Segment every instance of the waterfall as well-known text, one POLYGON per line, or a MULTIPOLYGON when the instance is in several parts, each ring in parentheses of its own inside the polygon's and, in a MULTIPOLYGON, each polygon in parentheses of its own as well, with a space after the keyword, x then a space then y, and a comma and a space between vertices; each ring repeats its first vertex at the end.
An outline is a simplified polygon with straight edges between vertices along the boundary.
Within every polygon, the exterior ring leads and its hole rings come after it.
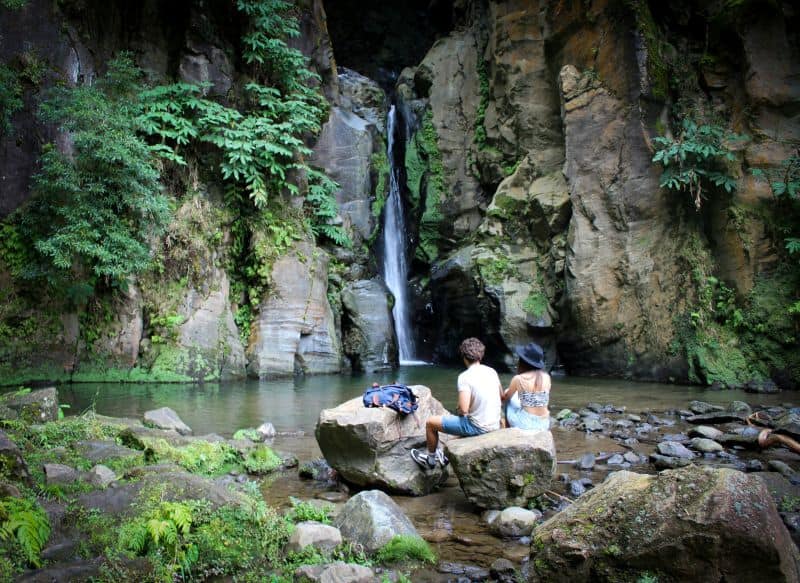
POLYGON ((395 164, 394 148, 397 113, 393 104, 389 110, 387 126, 388 144, 387 153, 390 171, 389 184, 389 193, 384 210, 383 245, 383 276, 387 286, 394 296, 393 316, 398 343, 400 364, 414 364, 414 343, 411 329, 408 299, 408 269, 406 255, 406 230, 400 190, 399 170, 395 164))

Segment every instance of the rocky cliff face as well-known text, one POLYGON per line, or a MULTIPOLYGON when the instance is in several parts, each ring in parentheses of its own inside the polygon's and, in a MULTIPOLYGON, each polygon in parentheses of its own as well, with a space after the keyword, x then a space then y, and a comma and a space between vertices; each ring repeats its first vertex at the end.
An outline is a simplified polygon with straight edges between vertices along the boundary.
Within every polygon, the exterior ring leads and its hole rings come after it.
MULTIPOLYGON (((385 112, 392 95, 405 119, 403 158, 417 341, 425 357, 454 361, 458 341, 469 334, 484 338, 493 364, 513 365, 512 346, 535 339, 546 346, 549 363, 561 363, 570 373, 732 384, 770 375, 790 387, 800 378, 796 326, 786 319, 785 306, 797 298, 798 283, 785 259, 770 186, 749 171, 780 169, 800 141, 797 15, 788 2, 715 14, 712 7, 681 10, 640 0, 575 2, 469 0, 371 9, 358 22, 359 38, 344 35, 354 7, 346 0, 306 0, 296 3, 302 36, 292 42, 308 56, 331 108, 308 160, 339 183, 337 220, 353 240, 352 248, 320 247, 302 236, 271 261, 250 331, 234 316, 245 298, 231 283, 231 234, 219 187, 199 172, 190 188, 198 216, 178 212, 178 226, 190 227, 181 244, 192 252, 173 259, 164 275, 135 282, 111 304, 100 328, 95 317, 53 304, 43 313, 14 311, 14 286, 5 291, 3 318, 45 323, 24 352, 4 343, 6 373, 23 365, 78 378, 90 359, 95 367, 148 377, 165 368, 182 378, 263 377, 354 369, 374 370, 396 364, 396 344, 390 314, 391 299, 379 277, 378 234, 387 185, 385 112), (698 212, 685 195, 660 187, 660 170, 652 161, 657 136, 677 136, 682 118, 691 115, 748 135, 730 147, 737 190, 711 192, 698 212), (422 18, 426 24, 408 32, 392 23, 422 18), (87 345, 86 327, 99 329, 92 341, 98 360, 87 345)), ((222 100, 241 83, 235 50, 243 23, 231 17, 227 3, 185 1, 169 8, 153 2, 135 8, 119 3, 29 1, 20 12, 2 12, 0 58, 20 72, 44 67, 44 75, 24 77, 24 108, 13 116, 14 133, 0 136, 0 213, 6 214, 23 203, 40 143, 52 139, 52 129, 36 122, 33 113, 41 89, 60 78, 74 84, 92 79, 116 50, 133 49, 139 63, 156 77, 210 83, 208 94, 222 100)))

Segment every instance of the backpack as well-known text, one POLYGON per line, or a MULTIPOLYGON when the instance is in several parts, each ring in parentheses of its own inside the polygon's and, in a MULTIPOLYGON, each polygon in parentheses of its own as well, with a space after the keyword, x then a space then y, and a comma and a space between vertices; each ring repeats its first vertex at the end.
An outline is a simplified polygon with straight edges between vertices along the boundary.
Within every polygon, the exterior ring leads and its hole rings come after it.
POLYGON ((388 407, 404 415, 415 412, 418 407, 417 397, 408 386, 401 384, 389 384, 391 385, 373 386, 366 389, 363 395, 363 403, 365 407, 388 407))

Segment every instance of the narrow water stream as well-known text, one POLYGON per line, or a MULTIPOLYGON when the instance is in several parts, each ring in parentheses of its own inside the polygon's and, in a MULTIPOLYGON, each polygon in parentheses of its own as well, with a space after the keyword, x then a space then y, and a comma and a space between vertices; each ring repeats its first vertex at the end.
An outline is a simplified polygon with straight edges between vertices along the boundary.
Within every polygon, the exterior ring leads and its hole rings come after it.
MULTIPOLYGON (((197 435, 213 432, 229 436, 237 429, 271 421, 279 432, 305 432, 301 435, 277 437, 273 446, 278 450, 296 455, 301 463, 319 458, 321 454, 313 434, 319 411, 360 395, 372 381, 383 383, 395 381, 411 384, 425 384, 451 410, 456 402, 455 380, 459 370, 425 365, 421 367, 402 367, 394 373, 365 376, 333 375, 283 381, 248 381, 218 385, 76 385, 60 387, 60 399, 71 406, 70 413, 79 413, 93 405, 97 413, 114 416, 139 418, 145 410, 166 406, 173 408, 197 435)), ((424 497, 394 497, 424 537, 430 540, 441 561, 488 567, 497 557, 506 557, 519 564, 528 553, 527 542, 505 541, 493 536, 480 524, 478 511, 466 501, 453 477, 441 491, 424 497)), ((551 410, 554 414, 562 408, 578 409, 590 402, 623 406, 631 413, 654 412, 685 408, 691 400, 698 399, 721 405, 740 400, 753 404, 778 404, 793 400, 795 394, 753 395, 738 391, 706 391, 695 387, 594 379, 556 377, 552 389, 551 410)), ((576 459, 586 452, 623 452, 622 447, 610 438, 556 428, 553 432, 559 461, 576 459)), ((269 503, 278 507, 288 507, 288 497, 313 498, 324 493, 326 489, 319 484, 299 479, 295 471, 289 471, 268 480, 263 490, 269 503)), ((414 581, 440 581, 453 579, 456 575, 442 575, 431 570, 415 573, 414 581)), ((559 464, 558 473, 571 471, 570 466, 559 464)), ((602 473, 591 476, 598 484, 604 477, 602 473)), ((507 385, 511 374, 500 376, 507 385)))

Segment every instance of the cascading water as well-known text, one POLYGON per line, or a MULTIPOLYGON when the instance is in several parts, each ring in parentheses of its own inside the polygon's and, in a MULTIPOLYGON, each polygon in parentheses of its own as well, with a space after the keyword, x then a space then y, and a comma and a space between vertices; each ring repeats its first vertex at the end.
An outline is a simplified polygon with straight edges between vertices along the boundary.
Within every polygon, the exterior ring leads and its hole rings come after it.
POLYGON ((414 343, 411 329, 408 299, 408 270, 405 247, 406 239, 405 221, 401 198, 399 172, 394 160, 394 148, 397 113, 393 104, 389 110, 387 126, 388 144, 388 156, 390 172, 389 185, 389 192, 384 211, 383 244, 383 276, 387 286, 394 296, 393 316, 398 343, 400 364, 417 364, 414 360, 414 343))

